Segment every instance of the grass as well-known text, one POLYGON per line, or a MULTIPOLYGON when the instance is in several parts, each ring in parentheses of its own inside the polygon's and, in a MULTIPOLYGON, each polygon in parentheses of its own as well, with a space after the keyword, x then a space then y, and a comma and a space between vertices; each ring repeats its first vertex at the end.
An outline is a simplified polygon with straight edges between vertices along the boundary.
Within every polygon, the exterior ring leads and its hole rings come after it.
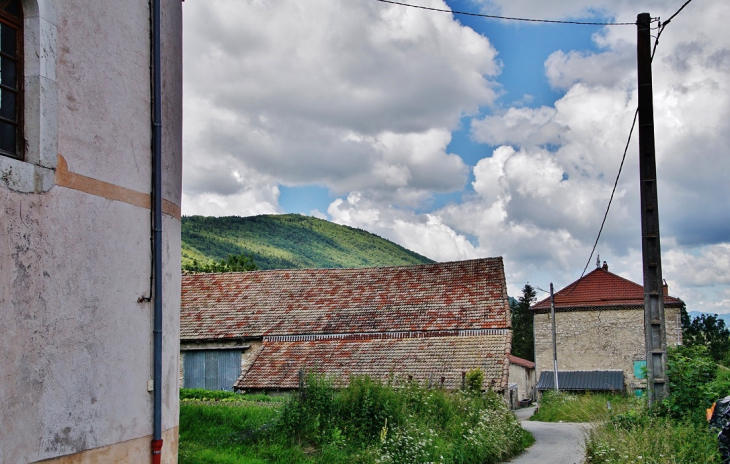
POLYGON ((590 429, 586 438, 586 464, 679 464, 698 463, 717 464, 721 462, 716 439, 708 430, 707 425, 689 420, 676 420, 658 415, 658 409, 649 410, 644 399, 620 395, 592 394, 579 394, 547 392, 542 398, 538 413, 531 419, 550 422, 590 422, 596 425, 590 429), (611 409, 606 405, 611 404, 611 409))
POLYGON ((506 407, 501 397, 493 393, 484 394, 425 389, 413 384, 395 387, 365 377, 353 378, 348 387, 336 391, 328 379, 311 375, 301 395, 293 395, 288 399, 263 402, 223 395, 219 398, 202 401, 208 393, 184 391, 186 399, 181 402, 179 460, 180 464, 201 463, 255 463, 318 464, 333 463, 387 464, 424 463, 483 464, 501 462, 519 453, 534 441, 531 435, 520 427, 519 422, 506 407))
POLYGON ((180 398, 181 402, 197 401, 208 402, 244 402, 267 403, 283 403, 287 401, 287 396, 274 396, 262 394, 246 394, 224 391, 220 391, 201 389, 186 389, 184 388, 180 390, 180 398))
POLYGON ((656 464, 721 463, 716 438, 708 430, 706 426, 700 426, 689 421, 677 422, 670 419, 643 414, 643 418, 638 421, 624 421, 618 420, 610 421, 590 431, 586 444, 587 462, 591 464, 608 464, 629 463, 656 464))
POLYGON ((564 392, 546 391, 539 402, 539 408, 530 420, 549 422, 594 422, 605 421, 613 415, 627 412, 640 404, 641 400, 621 394, 599 393, 591 393, 577 394, 564 392))

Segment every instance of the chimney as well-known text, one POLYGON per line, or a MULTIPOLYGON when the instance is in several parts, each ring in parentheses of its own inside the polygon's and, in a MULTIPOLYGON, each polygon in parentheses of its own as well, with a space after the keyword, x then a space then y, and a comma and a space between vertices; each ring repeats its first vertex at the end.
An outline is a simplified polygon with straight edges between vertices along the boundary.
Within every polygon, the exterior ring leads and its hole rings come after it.
POLYGON ((663 280, 663 294, 664 296, 668 296, 668 285, 666 281, 667 280, 663 280))
POLYGON ((603 264, 602 268, 604 271, 608 272, 608 266, 606 261, 603 261, 603 264))

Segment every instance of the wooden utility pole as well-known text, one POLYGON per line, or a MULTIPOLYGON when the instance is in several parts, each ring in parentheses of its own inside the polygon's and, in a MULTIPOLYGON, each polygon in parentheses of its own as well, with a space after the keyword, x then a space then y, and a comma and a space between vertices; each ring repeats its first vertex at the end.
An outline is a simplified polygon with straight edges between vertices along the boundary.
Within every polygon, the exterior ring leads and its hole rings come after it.
POLYGON ((557 355, 556 340, 556 320, 555 316, 554 293, 554 289, 552 281, 550 284, 550 302, 551 308, 552 330, 553 357, 554 363, 554 376, 555 390, 559 392, 558 369, 557 355))
POLYGON ((669 390, 666 375, 666 340, 660 241, 658 210, 653 110, 652 71, 651 67, 652 51, 650 30, 651 18, 648 13, 640 13, 637 18, 638 107, 639 113, 639 148, 643 274, 644 294, 644 323, 647 367, 648 395, 650 404, 661 401, 668 396, 669 390))

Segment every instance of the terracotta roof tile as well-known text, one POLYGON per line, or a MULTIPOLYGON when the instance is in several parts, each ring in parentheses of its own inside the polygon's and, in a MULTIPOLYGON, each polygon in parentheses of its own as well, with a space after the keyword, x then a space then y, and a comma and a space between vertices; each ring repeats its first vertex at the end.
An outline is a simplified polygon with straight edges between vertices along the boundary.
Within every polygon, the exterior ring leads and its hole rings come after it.
POLYGON ((443 377, 443 387, 449 389, 461 388, 461 374, 475 368, 482 368, 486 379, 494 379, 494 389, 504 389, 507 381, 507 354, 510 342, 510 331, 502 330, 490 335, 388 339, 337 339, 306 341, 264 341, 264 347, 248 371, 241 376, 234 386, 239 389, 269 389, 274 388, 293 389, 298 387, 298 374, 300 367, 340 378, 346 384, 351 374, 367 375, 385 381, 391 376, 396 376, 398 381, 406 381, 409 376, 423 384, 431 380, 433 386, 440 386, 443 377))
POLYGON ((514 364, 519 365, 526 368, 533 369, 534 369, 536 365, 534 362, 517 357, 510 354, 508 357, 511 364, 514 364))
POLYGON ((316 269, 260 271, 236 273, 182 275, 181 339, 188 340, 251 337, 275 335, 412 331, 474 330, 510 327, 503 263, 500 257, 474 260, 412 266, 356 269, 316 269))
MULTIPOLYGON (((554 297, 556 310, 561 309, 600 307, 615 307, 644 306, 644 290, 642 286, 601 268, 597 268, 585 276, 555 293, 554 297)), ((550 309, 550 298, 547 297, 531 307, 533 311, 539 312, 550 309)), ((683 302, 677 298, 665 295, 664 300, 665 305, 679 305, 683 302)))

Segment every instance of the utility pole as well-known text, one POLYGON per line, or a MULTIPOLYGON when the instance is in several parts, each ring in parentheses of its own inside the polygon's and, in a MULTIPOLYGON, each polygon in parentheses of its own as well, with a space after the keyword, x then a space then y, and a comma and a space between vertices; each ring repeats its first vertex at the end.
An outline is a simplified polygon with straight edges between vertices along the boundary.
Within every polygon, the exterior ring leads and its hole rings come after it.
POLYGON ((556 342, 556 321, 555 316, 554 293, 554 289, 552 281, 550 284, 550 302, 551 308, 552 330, 553 357, 554 363, 554 370, 555 390, 559 392, 558 371, 557 355, 556 342))
POLYGON ((651 56, 652 51, 650 30, 651 18, 648 12, 637 15, 637 56, 638 78, 639 146, 643 275, 644 291, 644 325, 647 368, 648 396, 650 404, 661 401, 668 396, 669 390, 666 375, 666 363, 667 357, 660 241, 658 210, 654 128, 653 123, 653 102, 651 56))

